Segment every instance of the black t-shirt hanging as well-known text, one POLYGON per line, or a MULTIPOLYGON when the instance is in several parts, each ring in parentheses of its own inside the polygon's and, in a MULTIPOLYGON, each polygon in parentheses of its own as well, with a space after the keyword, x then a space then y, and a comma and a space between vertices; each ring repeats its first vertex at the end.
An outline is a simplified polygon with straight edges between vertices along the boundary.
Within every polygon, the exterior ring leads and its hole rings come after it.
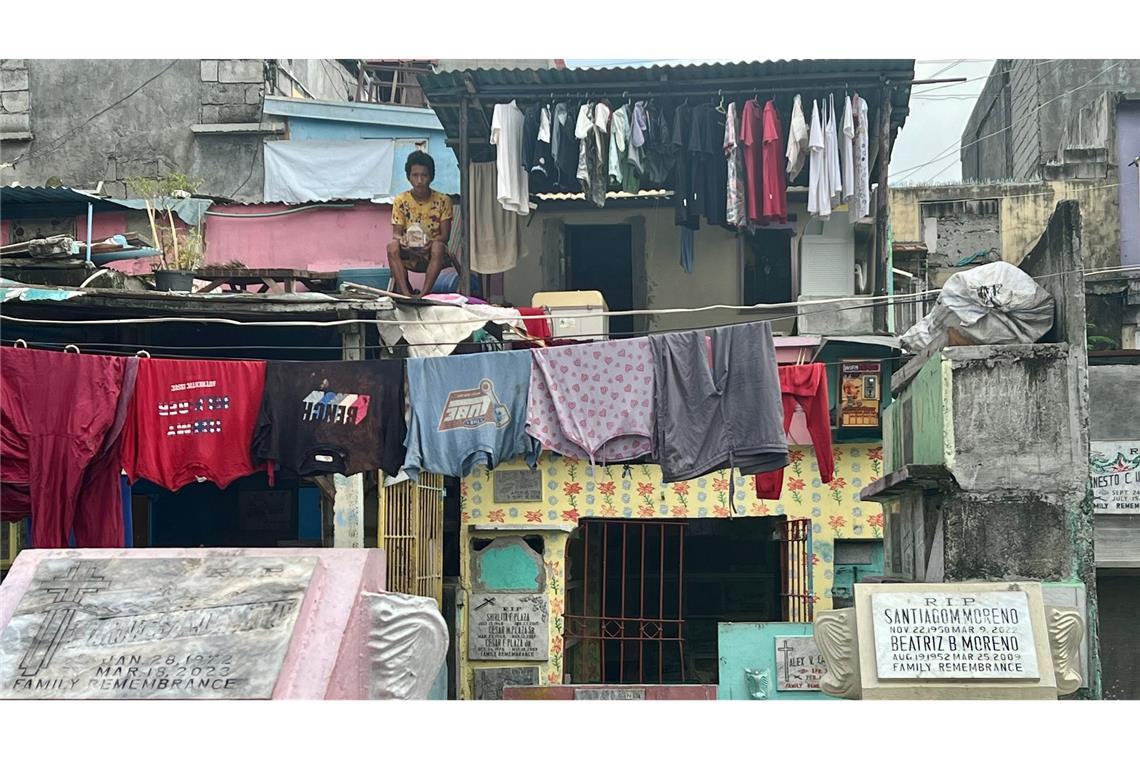
POLYGON ((572 192, 577 192, 581 190, 580 182, 576 177, 579 158, 579 142, 575 136, 575 130, 579 107, 578 103, 572 101, 555 107, 552 117, 556 123, 552 125, 554 132, 554 137, 558 142, 559 146, 557 159, 558 177, 558 184, 562 189, 572 192), (565 108, 565 122, 558 121, 559 116, 563 113, 561 107, 565 108))
POLYGON ((642 176, 642 189, 663 188, 668 185, 669 178, 674 169, 677 146, 673 144, 667 118, 660 108, 650 100, 646 107, 646 113, 648 124, 648 132, 644 148, 645 170, 642 176))
POLYGON ((699 229, 699 209, 697 205, 696 190, 693 173, 692 154, 688 149, 691 127, 692 109, 688 106, 683 104, 676 107, 672 135, 673 145, 677 148, 675 169, 674 192, 675 224, 693 229, 699 229))
POLYGON ((524 112, 524 120, 522 140, 522 160, 524 169, 529 173, 537 156, 537 139, 540 126, 541 112, 541 106, 536 103, 527 106, 524 112))
POLYGON ((251 450, 256 461, 275 461, 284 473, 301 476, 332 473, 348 475, 379 469, 393 476, 404 463, 406 427, 404 417, 404 360, 385 360, 313 362, 270 362, 267 367, 263 400, 251 450))
POLYGON ((703 215, 710 224, 725 225, 727 221, 727 161, 724 153, 723 142, 727 116, 711 105, 702 105, 693 109, 690 137, 688 147, 691 157, 691 179, 696 195, 697 205, 696 210, 703 215))

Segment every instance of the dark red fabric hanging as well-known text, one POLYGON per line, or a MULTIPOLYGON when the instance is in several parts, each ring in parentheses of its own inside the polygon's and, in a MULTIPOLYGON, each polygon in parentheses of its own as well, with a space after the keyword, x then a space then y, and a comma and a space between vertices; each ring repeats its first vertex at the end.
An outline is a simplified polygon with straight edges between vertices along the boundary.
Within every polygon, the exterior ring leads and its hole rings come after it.
POLYGON ((124 546, 125 540, 119 479, 121 434, 137 368, 138 359, 3 347, 0 353, 0 481, 5 485, 4 519, 32 518, 32 541, 36 548, 67 548, 72 534, 77 548, 124 546))

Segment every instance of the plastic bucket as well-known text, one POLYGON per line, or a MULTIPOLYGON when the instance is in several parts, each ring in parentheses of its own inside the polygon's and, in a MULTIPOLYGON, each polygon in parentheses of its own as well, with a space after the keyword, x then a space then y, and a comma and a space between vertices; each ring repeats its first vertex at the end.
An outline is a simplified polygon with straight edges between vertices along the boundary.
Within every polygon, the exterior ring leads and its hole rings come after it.
POLYGON ((388 290, 391 274, 390 269, 386 267, 370 267, 366 268, 354 268, 338 270, 337 278, 338 286, 348 283, 352 283, 381 290, 388 290))

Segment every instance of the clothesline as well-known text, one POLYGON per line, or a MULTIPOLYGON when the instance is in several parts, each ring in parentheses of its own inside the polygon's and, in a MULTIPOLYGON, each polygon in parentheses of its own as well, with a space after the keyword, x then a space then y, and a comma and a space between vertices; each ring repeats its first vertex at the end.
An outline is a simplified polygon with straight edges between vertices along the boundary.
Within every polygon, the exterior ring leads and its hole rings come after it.
MULTIPOLYGON (((849 308, 869 308, 881 302, 890 304, 915 302, 941 292, 940 288, 903 294, 843 296, 802 301, 748 305, 716 304, 697 307, 680 307, 627 310, 585 311, 560 311, 557 316, 565 318, 580 318, 604 316, 649 316, 669 314, 688 314, 719 310, 745 311, 798 309, 806 304, 821 305, 856 301, 861 303, 849 308)), ((355 324, 375 324, 378 320, 357 318, 328 321, 271 321, 243 322, 226 318, 206 317, 155 317, 94 320, 45 320, 22 318, 0 313, 0 320, 31 324, 66 325, 94 325, 139 324, 173 322, 226 324, 237 326, 293 327, 332 327, 355 324)), ((1124 265, 1089 270, 1075 269, 1035 276, 1035 280, 1078 274, 1086 276, 1134 271, 1140 271, 1140 265, 1124 265)), ((480 324, 489 320, 470 317, 453 321, 441 321, 437 324, 480 324)), ((415 324, 419 323, 397 320, 383 320, 391 324, 415 324)))
MULTIPOLYGON (((81 351, 85 347, 100 349, 92 352, 97 355, 120 356, 138 356, 143 350, 151 355, 145 358, 160 358, 193 360, 208 358, 191 354, 166 353, 161 346, 95 342, 74 342, 23 340, 27 347, 32 348, 39 346, 55 348, 73 347, 81 351), (128 349, 123 351, 106 350, 107 347, 128 349)), ((327 351, 342 352, 342 346, 268 346, 244 345, 242 346, 182 346, 170 347, 176 350, 208 351, 237 349, 327 351)), ((223 356, 214 358, 221 361, 266 361, 264 357, 248 356, 223 356)), ((873 361, 892 362, 904 362, 914 355, 905 353, 898 356, 877 358, 873 361)), ((850 363, 852 359, 824 362, 810 362, 824 366, 837 366, 850 363)), ((0 344, 16 348, 17 340, 1 339, 0 344)), ((792 346, 785 348, 807 351, 813 346, 792 346)), ((462 341, 457 345, 486 345, 471 341, 462 341)), ((312 360, 273 359, 282 362, 303 362, 312 360)), ((366 346, 366 348, 379 348, 387 350, 387 346, 366 346)), ((542 350, 531 347, 517 350, 542 350)), ((430 345, 451 345, 450 342, 430 345)))

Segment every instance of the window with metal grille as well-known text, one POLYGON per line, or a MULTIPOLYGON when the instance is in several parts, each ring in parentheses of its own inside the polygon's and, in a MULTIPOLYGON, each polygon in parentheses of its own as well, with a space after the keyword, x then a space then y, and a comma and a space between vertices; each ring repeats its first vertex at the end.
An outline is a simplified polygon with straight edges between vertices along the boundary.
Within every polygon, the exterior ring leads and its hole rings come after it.
POLYGON ((735 519, 647 520, 582 520, 567 545, 565 637, 565 672, 570 683, 715 683, 718 676, 720 622, 810 621, 812 617, 810 520, 785 522, 783 517, 748 517, 735 519))
POLYGON ((583 520, 568 544, 565 631, 567 671, 575 683, 663 683, 684 681, 684 646, 683 591, 685 525, 684 521, 661 521, 583 520))
POLYGON ((781 601, 781 620, 791 622, 812 622, 814 615, 814 599, 812 577, 812 525, 810 519, 792 519, 779 523, 776 532, 776 540, 780 547, 780 575, 782 580, 781 601))
POLYGON ((418 482, 410 480, 379 488, 378 533, 378 546, 384 549, 387 568, 386 586, 389 591, 434 598, 438 605, 442 605, 443 557, 443 519, 444 501, 443 476, 429 473, 421 473, 418 482))

